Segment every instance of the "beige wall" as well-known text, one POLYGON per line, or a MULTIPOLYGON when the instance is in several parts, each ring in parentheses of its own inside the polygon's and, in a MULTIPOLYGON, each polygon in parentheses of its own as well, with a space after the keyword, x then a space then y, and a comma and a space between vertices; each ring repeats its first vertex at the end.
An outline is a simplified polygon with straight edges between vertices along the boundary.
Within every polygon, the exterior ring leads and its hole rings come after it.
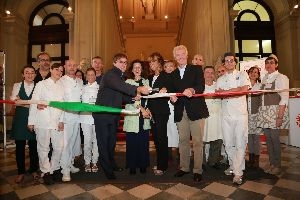
POLYGON ((161 53, 165 60, 166 59, 173 59, 172 53, 172 49, 174 48, 176 40, 176 35, 172 34, 159 34, 157 35, 127 35, 125 39, 125 42, 126 52, 128 55, 130 60, 137 59, 139 59, 146 60, 148 56, 152 53, 156 51, 161 53))
POLYGON ((215 0, 207 1, 189 0, 187 6, 182 34, 180 44, 187 46, 189 53, 190 60, 197 52, 203 55, 206 61, 206 65, 214 65, 220 55, 229 50, 230 46, 230 35, 229 24, 228 5, 227 0, 215 0))

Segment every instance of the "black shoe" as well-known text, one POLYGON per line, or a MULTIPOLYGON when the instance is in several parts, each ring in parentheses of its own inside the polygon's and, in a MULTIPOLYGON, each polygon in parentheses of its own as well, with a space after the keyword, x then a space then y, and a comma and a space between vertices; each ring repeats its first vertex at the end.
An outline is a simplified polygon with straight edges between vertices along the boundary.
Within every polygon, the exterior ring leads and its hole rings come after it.
POLYGON ((51 174, 48 172, 49 173, 45 173, 43 177, 44 183, 44 184, 49 185, 51 185, 55 183, 53 179, 51 174))
POLYGON ((112 180, 116 179, 116 177, 114 173, 115 172, 107 173, 109 172, 105 172, 105 175, 107 179, 112 180))
POLYGON ((136 173, 136 169, 134 168, 130 168, 129 173, 131 175, 135 175, 136 173))
POLYGON ((189 172, 186 172, 182 170, 178 170, 175 174, 174 176, 177 177, 181 177, 185 175, 185 174, 189 174, 189 172))
POLYGON ((147 168, 140 168, 140 173, 145 174, 147 170, 145 169, 147 168))
POLYGON ((193 181, 194 180, 196 182, 200 182, 202 179, 202 175, 197 173, 194 173, 193 181))
POLYGON ((122 172, 124 169, 120 167, 117 166, 113 168, 113 171, 120 172, 122 172))
POLYGON ((56 170, 53 172, 53 181, 56 182, 61 182, 62 180, 63 175, 62 174, 60 169, 56 170))

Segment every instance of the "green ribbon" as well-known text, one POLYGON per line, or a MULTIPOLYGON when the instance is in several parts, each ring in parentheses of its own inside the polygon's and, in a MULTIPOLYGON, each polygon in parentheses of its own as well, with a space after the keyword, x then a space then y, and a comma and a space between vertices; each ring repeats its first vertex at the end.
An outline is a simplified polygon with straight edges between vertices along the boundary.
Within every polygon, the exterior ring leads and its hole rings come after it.
POLYGON ((87 103, 75 102, 64 102, 54 101, 50 101, 49 104, 49 106, 57 108, 64 110, 78 112, 100 112, 117 113, 121 113, 123 110, 119 108, 117 108, 105 106, 96 105, 87 103))

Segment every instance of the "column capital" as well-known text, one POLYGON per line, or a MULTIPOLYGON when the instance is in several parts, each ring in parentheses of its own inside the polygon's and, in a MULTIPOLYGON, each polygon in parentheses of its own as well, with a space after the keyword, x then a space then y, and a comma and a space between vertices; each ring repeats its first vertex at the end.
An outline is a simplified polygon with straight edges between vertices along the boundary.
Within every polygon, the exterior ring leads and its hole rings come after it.
POLYGON ((68 23, 69 21, 69 23, 74 21, 74 13, 71 11, 68 12, 63 14, 64 18, 68 23))

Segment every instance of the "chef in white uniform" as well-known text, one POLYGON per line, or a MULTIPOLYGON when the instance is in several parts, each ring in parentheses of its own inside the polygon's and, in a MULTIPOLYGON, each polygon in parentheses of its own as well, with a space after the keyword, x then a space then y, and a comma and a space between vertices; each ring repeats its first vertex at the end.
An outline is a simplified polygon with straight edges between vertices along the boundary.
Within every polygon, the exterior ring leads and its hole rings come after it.
MULTIPOLYGON (((60 175, 60 161, 64 143, 63 136, 64 138, 64 125, 62 121, 62 117, 63 111, 59 109, 50 107, 48 106, 32 104, 30 107, 28 121, 28 127, 31 131, 35 130, 37 142, 37 148, 39 159, 40 170, 42 171, 42 175, 44 180, 44 183, 49 185, 54 183, 54 179, 60 175), (51 141, 53 150, 52 155, 50 161, 48 155, 50 149, 50 139, 51 141)), ((62 84, 59 80, 62 73, 59 69, 59 65, 53 65, 50 70, 51 74, 50 78, 38 82, 36 86, 32 96, 32 100, 51 101, 63 101, 64 91, 62 84)))
MULTIPOLYGON (((233 182, 239 185, 243 183, 242 177, 243 175, 243 171, 245 168, 245 152, 247 143, 248 135, 248 119, 247 104, 246 95, 241 95, 243 96, 226 97, 222 99, 222 125, 224 142, 226 151, 228 155, 229 163, 230 167, 223 172, 227 175, 231 175, 234 174, 233 182)), ((248 75, 245 71, 237 71, 236 68, 237 60, 233 53, 224 53, 224 60, 226 71, 226 73, 217 80, 217 88, 216 92, 246 92, 251 85, 248 75)))
MULTIPOLYGON (((74 167, 73 163, 75 156, 81 155, 80 129, 79 131, 80 116, 78 112, 65 111, 63 114, 64 130, 64 147, 61 160, 62 174, 63 174, 62 181, 66 182, 71 180, 70 172, 75 173, 79 171, 79 168, 74 167)), ((67 60, 65 66, 66 75, 62 76, 60 80, 64 88, 64 102, 81 102, 81 98, 83 85, 83 81, 75 76, 76 71, 78 65, 72 60, 67 60)))
MULTIPOLYGON (((81 111, 80 116, 81 125, 84 137, 84 152, 85 168, 85 172, 97 172, 98 170, 97 164, 99 155, 98 150, 96 135, 95 129, 94 118, 92 117, 92 113, 88 112, 82 112, 81 111)), ((86 78, 88 82, 83 88, 82 97, 82 102, 86 103, 95 104, 98 92, 99 86, 96 81, 96 72, 94 68, 88 68, 86 72, 86 78)))

